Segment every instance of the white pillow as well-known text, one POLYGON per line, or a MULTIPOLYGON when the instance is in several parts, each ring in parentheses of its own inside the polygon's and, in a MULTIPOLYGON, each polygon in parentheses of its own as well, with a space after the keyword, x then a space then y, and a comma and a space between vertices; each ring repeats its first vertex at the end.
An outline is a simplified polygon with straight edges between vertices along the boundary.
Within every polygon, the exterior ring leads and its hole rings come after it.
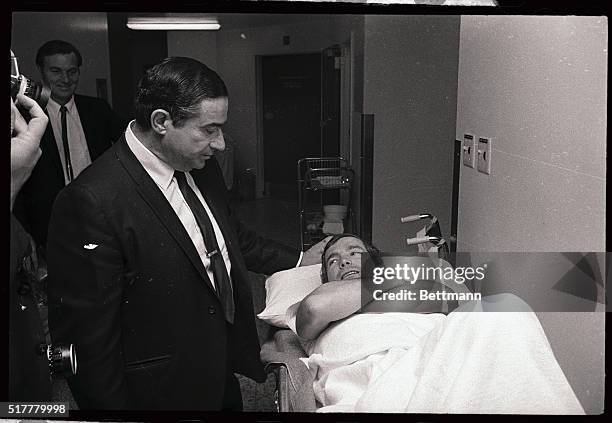
POLYGON ((321 264, 314 264, 316 265, 298 267, 274 273, 265 281, 266 295, 266 308, 256 316, 269 324, 277 327, 288 328, 285 316, 288 308, 292 305, 300 301, 321 284, 320 274, 321 264))

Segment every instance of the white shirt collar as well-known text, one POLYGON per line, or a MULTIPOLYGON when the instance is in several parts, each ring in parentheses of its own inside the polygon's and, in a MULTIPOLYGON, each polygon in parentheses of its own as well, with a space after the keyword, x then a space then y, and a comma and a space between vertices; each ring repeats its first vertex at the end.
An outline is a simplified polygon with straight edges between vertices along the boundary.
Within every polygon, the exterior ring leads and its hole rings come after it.
POLYGON ((135 135, 132 130, 132 125, 136 123, 133 119, 128 125, 125 135, 127 143, 129 147, 150 176, 161 189, 167 190, 171 183, 176 170, 163 161, 147 148, 135 135))
MULTIPOLYGON (((49 98, 47 105, 47 110, 50 115, 52 114, 55 115, 59 115, 61 105, 51 98, 49 98)), ((72 113, 75 107, 76 107, 73 95, 70 100, 65 104, 65 106, 68 111, 68 113, 72 113)))

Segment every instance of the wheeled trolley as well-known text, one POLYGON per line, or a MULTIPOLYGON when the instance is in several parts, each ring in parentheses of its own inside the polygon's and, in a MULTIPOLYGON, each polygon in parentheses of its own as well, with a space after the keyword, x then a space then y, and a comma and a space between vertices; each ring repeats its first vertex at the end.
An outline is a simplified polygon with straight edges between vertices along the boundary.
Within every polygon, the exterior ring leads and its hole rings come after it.
POLYGON ((330 234, 354 231, 355 226, 353 213, 351 209, 351 191, 354 179, 354 171, 349 166, 345 158, 339 157, 321 157, 319 158, 305 158, 298 160, 297 169, 298 197, 298 208, 302 249, 305 250, 330 234))

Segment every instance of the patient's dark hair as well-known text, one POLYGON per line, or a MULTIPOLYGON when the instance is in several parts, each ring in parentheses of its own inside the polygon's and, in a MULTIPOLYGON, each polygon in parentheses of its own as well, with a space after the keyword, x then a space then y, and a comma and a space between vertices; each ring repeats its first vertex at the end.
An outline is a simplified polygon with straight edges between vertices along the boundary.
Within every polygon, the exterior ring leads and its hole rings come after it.
POLYGON ((203 100, 207 100, 228 97, 228 91, 226 85, 216 72, 197 60, 185 57, 169 57, 147 70, 139 82, 134 101, 135 119, 139 126, 145 129, 151 129, 150 119, 152 112, 157 109, 167 110, 175 126, 195 115, 200 111, 200 105, 203 100))
POLYGON ((372 262, 377 267, 383 266, 383 263, 380 251, 375 247, 367 243, 357 236, 353 234, 345 233, 341 234, 337 234, 332 236, 325 246, 322 253, 321 260, 321 279, 322 283, 328 282, 327 269, 327 264, 325 258, 326 253, 330 247, 337 243, 340 239, 344 238, 349 237, 355 238, 361 240, 364 244, 372 262))

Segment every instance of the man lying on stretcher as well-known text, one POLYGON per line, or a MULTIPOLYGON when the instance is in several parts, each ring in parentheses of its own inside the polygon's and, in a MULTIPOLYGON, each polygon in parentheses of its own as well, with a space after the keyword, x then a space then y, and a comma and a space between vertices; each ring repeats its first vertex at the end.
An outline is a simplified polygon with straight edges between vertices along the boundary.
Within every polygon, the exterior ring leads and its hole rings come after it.
MULTIPOLYGON (((399 306, 407 313, 376 313, 360 314, 356 312, 376 311, 377 301, 362 302, 362 298, 373 298, 362 281, 361 254, 369 254, 376 266, 382 266, 382 260, 378 251, 352 235, 342 235, 331 238, 323 250, 321 273, 323 284, 286 312, 289 326, 302 340, 308 358, 302 359, 314 377, 313 390, 321 412, 374 412, 528 414, 583 414, 584 411, 556 360, 537 317, 525 302, 514 296, 502 294, 486 299, 464 303, 453 312, 445 315, 441 301, 420 301, 398 302, 399 306), (495 305, 510 304, 509 310, 521 312, 481 312, 495 305)), ((388 293, 406 286, 404 281, 391 281, 381 288, 388 293)), ((427 279, 422 286, 432 291, 446 289, 442 284, 427 279)))
MULTIPOLYGON (((301 338, 309 340, 316 338, 330 323, 338 321, 359 311, 366 312, 375 311, 373 302, 363 305, 362 298, 372 298, 371 293, 367 292, 362 283, 362 254, 368 254, 374 265, 379 266, 383 265, 379 250, 372 246, 366 244, 356 236, 349 234, 340 234, 330 238, 323 251, 321 261, 321 277, 323 284, 303 299, 298 309, 296 320, 297 332, 301 338)), ((416 300, 408 302, 385 303, 385 311, 399 311, 421 313, 443 313, 443 301, 422 301, 416 300)), ((444 291, 448 289, 439 282, 422 280, 409 286, 416 292, 422 289, 444 291)), ((384 282, 381 287, 383 291, 390 292, 396 291, 407 286, 402 280, 384 282)), ((457 307, 455 303, 450 305, 450 311, 457 307)))

